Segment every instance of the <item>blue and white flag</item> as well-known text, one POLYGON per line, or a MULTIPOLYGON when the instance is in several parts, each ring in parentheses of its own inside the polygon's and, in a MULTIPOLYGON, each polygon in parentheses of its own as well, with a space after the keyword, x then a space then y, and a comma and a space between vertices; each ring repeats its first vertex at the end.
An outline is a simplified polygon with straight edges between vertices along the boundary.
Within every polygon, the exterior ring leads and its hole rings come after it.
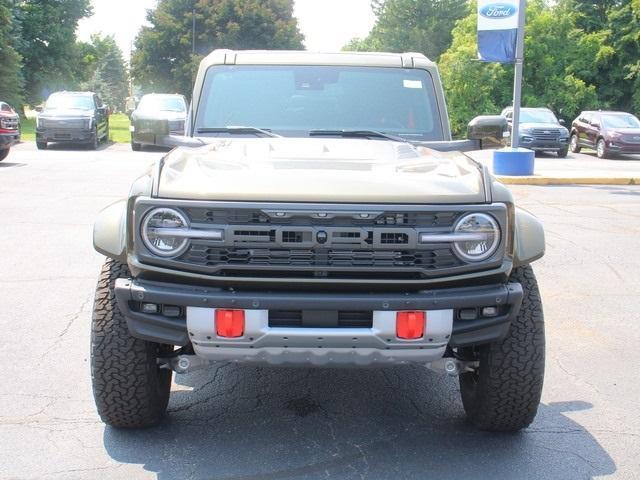
POLYGON ((478 56, 481 61, 490 62, 511 63, 515 61, 516 44, 518 27, 518 0, 478 0, 478 56))

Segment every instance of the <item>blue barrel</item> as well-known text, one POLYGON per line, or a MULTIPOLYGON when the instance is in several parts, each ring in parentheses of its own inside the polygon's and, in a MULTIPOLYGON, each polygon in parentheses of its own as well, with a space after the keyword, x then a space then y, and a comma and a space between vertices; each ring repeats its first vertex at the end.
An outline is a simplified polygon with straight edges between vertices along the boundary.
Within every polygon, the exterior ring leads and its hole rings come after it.
POLYGON ((518 176, 530 176, 534 174, 535 152, 531 150, 523 148, 504 148, 493 151, 493 171, 495 175, 518 176))

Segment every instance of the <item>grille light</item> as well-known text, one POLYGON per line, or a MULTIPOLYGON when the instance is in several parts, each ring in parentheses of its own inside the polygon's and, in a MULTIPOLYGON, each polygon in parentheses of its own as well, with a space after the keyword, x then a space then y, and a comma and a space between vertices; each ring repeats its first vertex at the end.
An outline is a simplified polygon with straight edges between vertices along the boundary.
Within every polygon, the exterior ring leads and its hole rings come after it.
POLYGON ((455 234, 480 234, 481 238, 472 240, 461 240, 454 242, 454 249, 457 255, 465 261, 474 262, 485 260, 495 253, 500 242, 500 229, 497 222, 492 216, 482 213, 472 213, 461 218, 457 223, 454 230, 455 234))
POLYGON ((153 253, 159 256, 166 257, 171 257, 176 256, 183 252, 186 247, 188 242, 188 238, 180 233, 188 228, 188 223, 186 217, 180 212, 171 208, 155 208, 146 215, 143 221, 141 229, 141 236, 146 247, 153 253))

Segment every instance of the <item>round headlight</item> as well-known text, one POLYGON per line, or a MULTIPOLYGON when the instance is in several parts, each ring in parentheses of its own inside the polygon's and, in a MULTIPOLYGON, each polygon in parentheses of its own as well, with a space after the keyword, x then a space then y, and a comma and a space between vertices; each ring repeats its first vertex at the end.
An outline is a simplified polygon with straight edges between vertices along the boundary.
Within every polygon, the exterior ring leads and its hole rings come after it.
POLYGON ((495 253, 500 242, 500 229, 496 220, 491 215, 480 213, 474 213, 463 216, 457 223, 454 230, 456 234, 467 234, 465 238, 461 235, 461 240, 454 242, 454 249, 458 256, 464 260, 474 262, 485 260, 495 253))
POLYGON ((180 235, 175 229, 184 229, 188 228, 188 222, 185 216, 179 211, 169 208, 155 208, 148 213, 144 218, 141 228, 141 235, 146 248, 156 255, 166 257, 176 256, 183 252, 187 246, 188 240, 184 235, 180 235))

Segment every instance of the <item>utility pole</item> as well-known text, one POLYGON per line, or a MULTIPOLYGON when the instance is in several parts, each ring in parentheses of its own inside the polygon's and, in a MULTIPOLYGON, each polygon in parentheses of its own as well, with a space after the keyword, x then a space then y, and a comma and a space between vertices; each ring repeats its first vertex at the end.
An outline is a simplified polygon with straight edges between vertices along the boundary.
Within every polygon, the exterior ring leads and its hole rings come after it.
POLYGON ((526 4, 526 0, 520 0, 519 2, 517 35, 516 42, 514 82, 513 105, 512 130, 511 147, 515 148, 519 147, 519 127, 520 119, 521 97, 523 71, 525 23, 526 4))
POLYGON ((195 45, 196 43, 196 28, 195 15, 196 11, 194 6, 192 10, 192 54, 195 55, 196 51, 195 45))

